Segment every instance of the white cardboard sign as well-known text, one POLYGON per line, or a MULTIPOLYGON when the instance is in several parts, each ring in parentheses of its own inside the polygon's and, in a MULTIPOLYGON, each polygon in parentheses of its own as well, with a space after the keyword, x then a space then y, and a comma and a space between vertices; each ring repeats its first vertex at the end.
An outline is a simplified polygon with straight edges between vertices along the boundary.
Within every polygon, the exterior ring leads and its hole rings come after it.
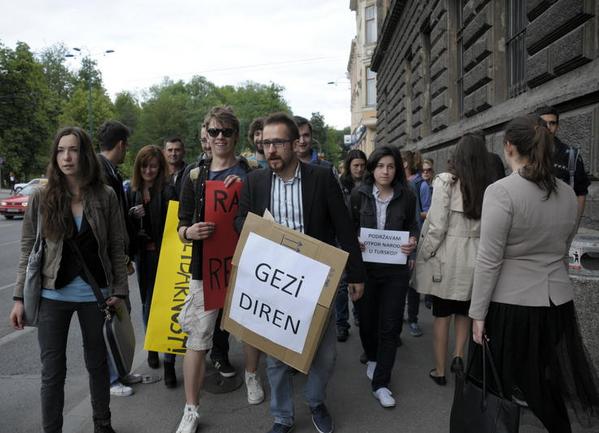
POLYGON ((330 267, 256 234, 250 233, 240 258, 235 285, 233 289, 229 318, 250 330, 278 344, 298 353, 302 353, 317 303, 330 271, 330 267))
POLYGON ((407 256, 400 251, 400 245, 409 243, 409 232, 405 231, 384 230, 380 230, 365 228, 360 228, 360 241, 364 243, 366 248, 362 253, 363 262, 368 262, 392 264, 407 264, 407 256))

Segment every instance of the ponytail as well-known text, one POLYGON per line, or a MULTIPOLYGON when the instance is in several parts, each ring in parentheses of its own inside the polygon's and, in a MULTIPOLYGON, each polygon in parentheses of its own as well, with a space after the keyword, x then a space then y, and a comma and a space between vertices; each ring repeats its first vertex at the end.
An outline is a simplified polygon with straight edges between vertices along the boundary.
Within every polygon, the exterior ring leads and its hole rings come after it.
POLYGON ((520 170, 520 175, 524 178, 535 183, 547 193, 546 199, 557 190, 557 183, 552 171, 553 165, 553 139, 550 133, 542 121, 541 118, 533 115, 530 115, 514 119, 507 126, 504 140, 514 145, 520 155, 528 158, 528 164, 520 170))

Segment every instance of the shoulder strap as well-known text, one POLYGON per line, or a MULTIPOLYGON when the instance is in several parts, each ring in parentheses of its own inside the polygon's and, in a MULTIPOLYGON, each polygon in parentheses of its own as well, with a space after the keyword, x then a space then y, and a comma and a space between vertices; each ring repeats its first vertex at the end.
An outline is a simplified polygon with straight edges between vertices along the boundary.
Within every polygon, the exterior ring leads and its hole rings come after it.
POLYGON ((199 222, 201 217, 204 210, 205 199, 203 190, 208 176, 208 167, 206 163, 202 161, 197 168, 193 169, 192 172, 197 169, 197 174, 194 173, 194 177, 190 171, 190 177, 194 182, 194 197, 195 205, 194 214, 192 222, 199 222))
POLYGON ((108 305, 106 304, 105 299, 97 282, 93 276, 91 272, 87 266, 79 248, 73 240, 69 239, 67 241, 71 247, 75 252, 78 260, 93 291, 96 298, 99 309, 103 312, 106 318, 109 319, 111 315, 111 313, 108 305))

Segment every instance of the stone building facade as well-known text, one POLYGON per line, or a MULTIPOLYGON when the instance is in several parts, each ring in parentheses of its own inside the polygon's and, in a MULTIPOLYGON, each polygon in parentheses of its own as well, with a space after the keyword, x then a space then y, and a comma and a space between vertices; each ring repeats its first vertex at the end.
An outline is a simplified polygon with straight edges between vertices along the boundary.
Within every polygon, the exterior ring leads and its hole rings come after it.
MULTIPOLYGON (((512 117, 530 112, 542 105, 553 105, 561 112, 558 136, 565 142, 580 148, 587 170, 593 179, 599 179, 599 0, 436 0, 420 1, 392 0, 381 28, 370 66, 377 74, 377 146, 391 144, 410 149, 417 149, 434 159, 436 172, 444 169, 452 148, 463 133, 483 129, 489 149, 502 155, 504 126, 512 117)), ((592 184, 582 225, 599 230, 599 182, 592 184)))
POLYGON ((367 155, 374 149, 375 142, 377 120, 376 103, 376 74, 371 70, 370 65, 377 42, 377 37, 385 16, 386 11, 389 6, 390 0, 350 0, 349 5, 350 10, 355 13, 356 25, 356 36, 352 39, 347 69, 347 77, 350 81, 351 95, 351 129, 353 140, 352 148, 362 149, 367 155))

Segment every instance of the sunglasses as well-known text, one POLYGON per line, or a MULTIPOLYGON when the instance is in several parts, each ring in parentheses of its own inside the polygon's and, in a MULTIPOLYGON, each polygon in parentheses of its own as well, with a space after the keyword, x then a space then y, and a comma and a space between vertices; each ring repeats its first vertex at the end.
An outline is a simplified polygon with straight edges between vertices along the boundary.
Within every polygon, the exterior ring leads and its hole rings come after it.
POLYGON ((214 138, 218 137, 218 136, 221 132, 224 137, 229 138, 233 136, 235 132, 235 130, 231 128, 208 128, 207 131, 210 136, 214 138))

